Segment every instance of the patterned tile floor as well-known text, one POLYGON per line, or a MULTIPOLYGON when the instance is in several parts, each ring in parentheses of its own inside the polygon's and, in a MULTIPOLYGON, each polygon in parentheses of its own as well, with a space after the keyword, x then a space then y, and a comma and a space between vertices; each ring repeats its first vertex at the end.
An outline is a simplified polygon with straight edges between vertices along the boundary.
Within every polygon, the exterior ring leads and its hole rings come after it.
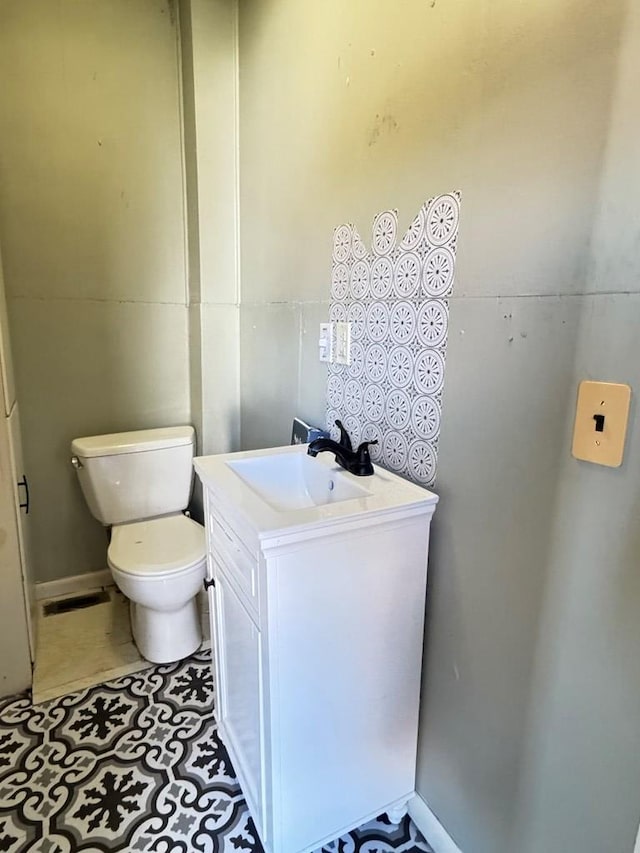
MULTIPOLYGON (((213 697, 209 652, 200 652, 183 662, 155 667, 33 707, 26 697, 0 700, 0 853, 63 853, 113 851, 172 853, 263 853, 226 751, 217 734, 211 713, 213 697)), ((378 819, 323 848, 322 853, 410 853, 431 850, 407 816, 398 828, 378 819)))

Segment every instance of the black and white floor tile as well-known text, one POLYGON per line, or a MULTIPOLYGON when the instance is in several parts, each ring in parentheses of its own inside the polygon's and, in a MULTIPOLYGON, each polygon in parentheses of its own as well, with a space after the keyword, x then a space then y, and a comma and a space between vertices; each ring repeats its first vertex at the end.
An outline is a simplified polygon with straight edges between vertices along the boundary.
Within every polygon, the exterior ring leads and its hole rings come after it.
MULTIPOLYGON (((167 853, 263 853, 225 747, 217 735, 212 713, 213 697, 209 652, 200 652, 185 661, 157 667, 33 707, 27 697, 0 700, 0 853, 89 853, 121 851, 167 853)), ((431 850, 407 816, 397 828, 381 818, 324 847, 323 853, 417 853, 431 850)))

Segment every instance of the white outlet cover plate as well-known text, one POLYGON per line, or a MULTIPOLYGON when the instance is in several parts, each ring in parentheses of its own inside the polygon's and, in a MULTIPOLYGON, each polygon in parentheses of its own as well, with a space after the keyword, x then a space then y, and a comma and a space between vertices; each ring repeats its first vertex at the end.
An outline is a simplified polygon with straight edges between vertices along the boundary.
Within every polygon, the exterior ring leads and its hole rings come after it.
POLYGON ((350 365, 351 361, 351 323, 343 321, 336 322, 336 340, 334 358, 335 363, 346 365, 350 365))
POLYGON ((328 322, 326 323, 321 323, 318 343, 319 349, 319 360, 322 362, 334 362, 334 342, 335 336, 334 327, 334 323, 328 322))

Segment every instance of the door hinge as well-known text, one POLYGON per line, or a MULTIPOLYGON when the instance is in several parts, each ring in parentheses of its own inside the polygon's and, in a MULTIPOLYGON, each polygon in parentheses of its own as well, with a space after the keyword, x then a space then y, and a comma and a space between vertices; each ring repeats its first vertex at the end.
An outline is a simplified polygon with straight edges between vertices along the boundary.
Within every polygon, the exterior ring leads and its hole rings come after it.
POLYGON ((208 591, 211 587, 215 587, 215 579, 213 578, 205 578, 203 581, 203 586, 205 591, 208 591))

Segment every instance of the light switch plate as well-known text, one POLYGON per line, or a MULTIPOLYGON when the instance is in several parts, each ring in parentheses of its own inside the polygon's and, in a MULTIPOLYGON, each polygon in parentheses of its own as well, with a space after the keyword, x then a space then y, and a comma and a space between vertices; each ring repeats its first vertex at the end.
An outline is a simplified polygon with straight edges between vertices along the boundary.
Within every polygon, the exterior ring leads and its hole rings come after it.
POLYGON ((351 359, 351 322, 340 321, 335 324, 336 328, 336 338, 334 358, 336 363, 346 365, 350 365, 351 359))
POLYGON ((630 385, 584 380, 579 385, 572 451, 573 456, 578 459, 611 467, 618 467, 622 464, 631 396, 630 385))
POLYGON ((319 347, 319 360, 322 362, 334 362, 334 339, 335 335, 333 323, 321 323, 320 328, 318 345, 319 347))

